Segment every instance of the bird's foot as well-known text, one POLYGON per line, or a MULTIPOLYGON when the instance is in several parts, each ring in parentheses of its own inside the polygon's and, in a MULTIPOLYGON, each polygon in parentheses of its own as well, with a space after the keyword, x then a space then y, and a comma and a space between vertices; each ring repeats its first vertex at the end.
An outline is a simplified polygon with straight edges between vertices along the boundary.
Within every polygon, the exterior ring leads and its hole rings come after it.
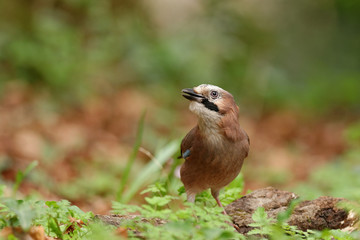
MULTIPOLYGON (((226 212, 225 208, 223 206, 218 198, 219 197, 215 195, 214 197, 219 207, 220 207, 224 210, 223 211, 222 213, 225 215, 228 215, 226 212)), ((240 230, 238 226, 232 222, 225 222, 228 224, 233 227, 234 227, 237 232, 240 232, 240 230)))
MULTIPOLYGON (((226 221, 226 223, 233 227, 237 232, 240 232, 240 229, 235 223, 226 221)), ((225 210, 225 208, 223 208, 223 213, 224 215, 228 215, 225 210)))
POLYGON ((240 228, 234 223, 230 223, 231 227, 232 225, 234 229, 238 232, 240 232, 240 228))

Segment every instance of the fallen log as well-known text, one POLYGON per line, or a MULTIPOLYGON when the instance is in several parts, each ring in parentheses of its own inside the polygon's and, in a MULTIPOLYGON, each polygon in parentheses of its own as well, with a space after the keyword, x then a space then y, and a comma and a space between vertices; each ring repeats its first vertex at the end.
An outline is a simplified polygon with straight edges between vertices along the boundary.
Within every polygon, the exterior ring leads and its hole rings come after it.
MULTIPOLYGON (((294 209, 288 221, 289 225, 295 226, 304 231, 309 229, 313 230, 334 229, 343 229, 350 228, 358 221, 354 213, 338 208, 337 206, 340 201, 346 201, 342 198, 336 198, 324 196, 314 200, 301 201, 294 209)), ((252 229, 249 224, 253 223, 252 215, 258 207, 264 207, 264 208, 269 218, 276 218, 279 213, 286 211, 292 200, 299 198, 296 194, 287 191, 283 191, 270 187, 261 189, 252 192, 226 206, 226 212, 232 217, 233 221, 239 228, 241 233, 245 234, 252 229)))
MULTIPOLYGON (((358 219, 353 213, 337 207, 338 203, 346 200, 342 198, 324 197, 317 198, 319 199, 303 201, 298 204, 294 209, 288 221, 289 225, 295 226, 304 231, 309 230, 338 229, 351 231, 358 219)), ((226 206, 226 211, 232 219, 234 224, 237 226, 240 233, 245 234, 253 228, 249 226, 253 221, 252 216, 256 209, 263 206, 269 218, 275 218, 279 213, 287 210, 292 200, 298 199, 297 195, 291 192, 279 190, 272 187, 256 190, 251 193, 246 195, 226 206)), ((136 216, 112 215, 96 215, 95 218, 108 225, 121 226, 123 221, 134 218, 136 216)), ((164 220, 151 220, 157 225, 165 224, 164 220)), ((149 221, 142 217, 141 221, 149 221)))

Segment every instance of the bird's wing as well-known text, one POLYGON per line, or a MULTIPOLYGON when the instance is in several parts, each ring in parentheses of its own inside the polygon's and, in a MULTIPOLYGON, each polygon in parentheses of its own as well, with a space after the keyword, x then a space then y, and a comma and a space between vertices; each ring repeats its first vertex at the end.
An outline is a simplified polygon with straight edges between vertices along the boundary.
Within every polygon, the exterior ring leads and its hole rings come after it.
POLYGON ((181 156, 178 158, 183 158, 185 159, 191 155, 191 148, 193 144, 193 140, 194 141, 197 129, 197 127, 194 127, 184 138, 182 141, 181 146, 181 156))
POLYGON ((250 139, 247 133, 242 129, 242 130, 244 133, 247 139, 249 146, 250 144, 250 139))

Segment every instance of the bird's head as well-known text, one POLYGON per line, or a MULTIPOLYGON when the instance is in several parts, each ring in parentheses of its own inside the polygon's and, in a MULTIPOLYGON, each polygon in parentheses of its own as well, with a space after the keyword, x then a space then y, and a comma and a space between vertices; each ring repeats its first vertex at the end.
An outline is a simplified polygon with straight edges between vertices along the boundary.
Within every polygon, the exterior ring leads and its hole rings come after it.
POLYGON ((182 91, 185 98, 191 101, 189 109, 198 116, 199 123, 204 124, 209 127, 218 127, 224 129, 237 129, 239 108, 236 104, 232 95, 220 87, 208 84, 203 84, 196 87, 183 89, 182 91))
POLYGON ((182 90, 183 96, 187 99, 191 101, 190 106, 190 110, 201 118, 212 118, 216 119, 227 114, 229 112, 233 111, 238 112, 238 107, 237 107, 233 97, 230 93, 221 88, 220 87, 208 84, 202 84, 193 88, 187 88, 182 90))

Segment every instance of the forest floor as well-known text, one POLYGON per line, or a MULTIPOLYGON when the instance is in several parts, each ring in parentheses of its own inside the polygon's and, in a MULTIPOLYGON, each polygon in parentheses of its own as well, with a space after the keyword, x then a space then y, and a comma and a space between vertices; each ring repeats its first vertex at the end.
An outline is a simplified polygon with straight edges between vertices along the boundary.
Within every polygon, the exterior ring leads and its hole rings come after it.
MULTIPOLYGON (((48 200, 68 199, 85 211, 91 210, 96 213, 107 213, 111 207, 111 200, 115 199, 116 190, 119 184, 121 170, 124 166, 132 148, 138 121, 143 110, 147 110, 145 126, 151 136, 144 137, 143 150, 138 156, 138 160, 135 167, 139 167, 149 161, 149 154, 154 152, 154 146, 149 139, 153 135, 165 141, 183 137, 196 122, 196 118, 188 111, 186 102, 181 97, 180 92, 178 103, 170 106, 171 110, 160 101, 135 88, 124 89, 111 96, 93 98, 80 105, 69 107, 59 110, 49 102, 50 97, 36 94, 24 88, 17 86, 8 88, 0 99, 0 178, 7 182, 14 182, 17 171, 25 169, 28 164, 35 160, 39 161, 39 165, 34 173, 21 184, 20 192, 25 195, 35 193, 48 200), (165 110, 165 116, 171 115, 168 121, 161 116, 165 110)), ((349 122, 327 118, 319 119, 309 119, 294 111, 279 111, 257 116, 240 115, 240 123, 251 138, 251 152, 242 169, 245 180, 245 191, 269 186, 290 189, 306 179, 313 170, 322 165, 335 159, 347 149, 343 134, 349 122)), ((132 174, 136 176, 136 170, 132 174)))

